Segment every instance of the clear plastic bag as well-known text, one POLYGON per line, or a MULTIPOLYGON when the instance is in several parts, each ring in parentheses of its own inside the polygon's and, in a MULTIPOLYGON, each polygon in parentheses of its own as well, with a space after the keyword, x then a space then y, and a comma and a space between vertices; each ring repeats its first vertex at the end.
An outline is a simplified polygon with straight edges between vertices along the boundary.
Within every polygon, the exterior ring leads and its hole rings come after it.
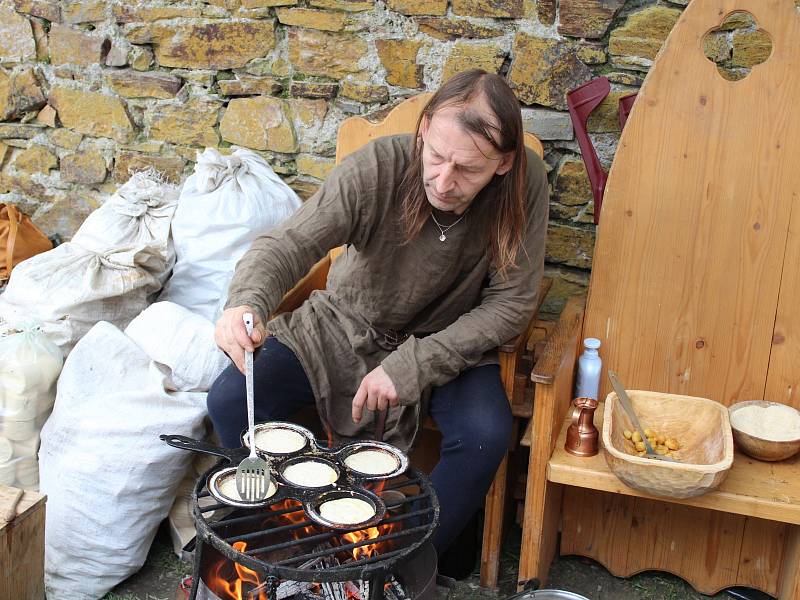
POLYGON ((38 325, 30 323, 17 328, 0 331, 0 483, 26 489, 38 489, 39 471, 37 457, 41 429, 52 409, 56 392, 56 383, 63 365, 63 358, 60 349, 50 341, 38 325))

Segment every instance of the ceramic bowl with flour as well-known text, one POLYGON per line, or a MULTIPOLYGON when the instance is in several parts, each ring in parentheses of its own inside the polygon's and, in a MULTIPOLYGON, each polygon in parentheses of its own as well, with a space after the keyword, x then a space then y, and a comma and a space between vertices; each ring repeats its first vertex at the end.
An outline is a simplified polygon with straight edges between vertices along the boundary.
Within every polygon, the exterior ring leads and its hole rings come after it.
POLYGON ((800 451, 800 412, 791 406, 769 401, 756 400, 738 402, 729 407, 730 422, 734 440, 741 451, 758 460, 771 461, 786 460, 800 451))

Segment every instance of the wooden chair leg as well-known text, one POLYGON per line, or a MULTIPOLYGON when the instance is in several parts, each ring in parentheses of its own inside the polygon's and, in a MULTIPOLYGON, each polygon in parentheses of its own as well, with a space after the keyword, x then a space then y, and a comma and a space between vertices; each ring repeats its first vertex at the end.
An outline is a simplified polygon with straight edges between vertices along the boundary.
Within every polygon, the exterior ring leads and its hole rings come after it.
POLYGON ((800 597, 800 525, 794 525, 789 528, 786 543, 784 556, 779 578, 779 600, 795 600, 800 597))
POLYGON ((498 469, 485 501, 483 537, 481 557, 480 580, 481 587, 492 589, 498 588, 499 563, 503 534, 503 529, 507 476, 508 454, 503 459, 498 469))

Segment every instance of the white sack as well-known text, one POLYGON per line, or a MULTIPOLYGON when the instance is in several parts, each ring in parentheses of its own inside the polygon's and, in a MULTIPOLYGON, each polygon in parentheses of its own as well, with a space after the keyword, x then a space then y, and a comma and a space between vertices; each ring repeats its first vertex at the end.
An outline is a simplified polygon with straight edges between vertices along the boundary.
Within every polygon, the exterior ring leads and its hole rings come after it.
POLYGON ((178 198, 178 187, 161 182, 155 173, 145 172, 136 174, 86 219, 71 241, 22 262, 14 270, 0 301, 0 322, 15 328, 32 318, 41 322, 43 331, 67 354, 75 343, 98 321, 106 320, 123 329, 132 318, 141 312, 164 283, 174 262, 174 250, 169 239, 170 223, 178 198))
POLYGON ((40 428, 49 413, 55 399, 56 383, 63 361, 61 351, 32 323, 19 330, 0 335, 0 483, 26 489, 38 489, 39 475, 37 456, 40 428))
POLYGON ((159 299, 177 303, 215 322, 227 295, 227 290, 235 265, 256 237, 288 218, 301 204, 301 200, 274 172, 265 160, 250 150, 238 149, 229 156, 224 156, 211 147, 198 154, 195 171, 184 184, 172 224, 172 232, 177 258, 173 273, 159 299))
POLYGON ((137 344, 165 373, 165 388, 171 391, 207 391, 222 370, 230 364, 230 360, 216 345, 214 338, 214 324, 205 318, 191 312, 187 309, 171 302, 158 302, 150 306, 131 322, 125 330, 125 334, 137 344))
POLYGON ((138 345, 109 323, 101 322, 91 329, 68 356, 60 378, 54 411, 43 429, 40 455, 41 491, 47 495, 45 550, 45 583, 48 600, 79 600, 99 598, 142 567, 159 524, 168 514, 179 485, 193 458, 191 453, 168 446, 157 437, 162 433, 179 434, 197 438, 204 434, 205 393, 165 392, 165 375, 138 345))
POLYGON ((66 355, 80 338, 98 321, 106 320, 122 329, 147 306, 149 296, 161 288, 157 277, 165 267, 164 255, 150 247, 122 248, 101 253, 92 252, 72 243, 65 243, 47 252, 39 254, 19 264, 14 270, 6 290, 0 297, 0 319, 13 326, 31 319, 41 322, 41 329, 66 355))
POLYGON ((164 283, 175 261, 175 251, 169 234, 171 221, 178 201, 179 190, 177 186, 162 182, 158 174, 151 170, 136 173, 96 210, 88 216, 70 241, 98 253, 122 247, 151 248, 164 257, 165 263, 159 270, 160 284, 164 283))

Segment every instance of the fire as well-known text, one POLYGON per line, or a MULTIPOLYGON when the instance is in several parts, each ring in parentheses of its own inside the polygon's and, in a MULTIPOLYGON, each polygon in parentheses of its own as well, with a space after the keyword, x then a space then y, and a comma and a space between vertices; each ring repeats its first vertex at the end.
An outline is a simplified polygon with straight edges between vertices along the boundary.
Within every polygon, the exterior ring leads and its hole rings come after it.
MULTIPOLYGON (((213 569, 210 575, 209 585, 222 600, 268 600, 265 589, 261 588, 261 580, 256 572, 238 563, 233 563, 238 578, 231 580, 220 571, 230 562, 220 561, 213 569)), ((232 545, 235 550, 243 553, 247 546, 246 542, 236 542, 232 545)))
MULTIPOLYGON (((347 533, 341 535, 343 542, 347 544, 361 542, 367 540, 372 540, 390 533, 399 527, 399 523, 396 522, 347 533)), ((371 558, 380 554, 380 550, 391 546, 391 542, 376 542, 376 543, 359 546, 350 550, 354 560, 359 560, 367 558, 371 558)))

